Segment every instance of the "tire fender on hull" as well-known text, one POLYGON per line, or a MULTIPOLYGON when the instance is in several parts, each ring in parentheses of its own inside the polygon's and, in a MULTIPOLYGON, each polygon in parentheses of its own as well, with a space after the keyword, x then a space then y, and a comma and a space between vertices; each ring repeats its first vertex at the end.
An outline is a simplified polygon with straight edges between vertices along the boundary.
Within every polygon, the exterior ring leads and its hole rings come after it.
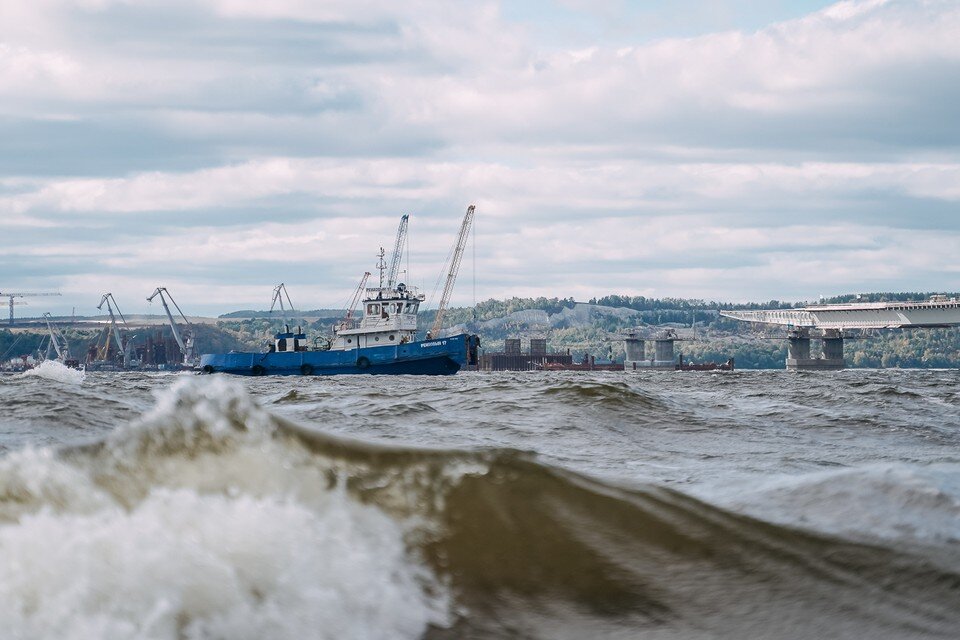
POLYGON ((251 366, 251 371, 252 375, 257 376, 261 376, 265 375, 266 371, 265 367, 259 364, 251 366))
POLYGON ((358 369, 365 370, 370 367, 370 360, 365 356, 360 356, 357 360, 356 365, 358 369))

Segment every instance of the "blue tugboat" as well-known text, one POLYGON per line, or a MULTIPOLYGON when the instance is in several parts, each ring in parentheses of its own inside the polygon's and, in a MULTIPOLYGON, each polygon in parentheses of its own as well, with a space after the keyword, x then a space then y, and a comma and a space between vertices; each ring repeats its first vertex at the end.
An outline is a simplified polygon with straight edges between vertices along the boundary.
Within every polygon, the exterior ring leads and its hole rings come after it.
MULTIPOLYGON (((440 337, 439 330, 457 271, 474 210, 471 205, 464 220, 447 279, 447 283, 433 327, 424 340, 417 340, 419 306, 425 299, 424 295, 402 283, 394 284, 396 266, 392 267, 385 285, 383 274, 385 267, 382 249, 380 264, 380 286, 364 289, 369 273, 364 275, 347 315, 334 329, 334 337, 325 348, 312 349, 308 346, 307 337, 299 328, 295 333, 287 328, 275 336, 274 341, 267 352, 235 352, 201 355, 200 368, 203 373, 227 373, 252 376, 271 375, 405 374, 410 375, 455 375, 464 365, 476 365, 480 343, 478 335, 462 334, 440 337), (357 323, 352 317, 356 301, 363 296, 361 318, 357 323)), ((404 216, 393 257, 394 266, 399 264, 400 244, 406 221, 404 216)))

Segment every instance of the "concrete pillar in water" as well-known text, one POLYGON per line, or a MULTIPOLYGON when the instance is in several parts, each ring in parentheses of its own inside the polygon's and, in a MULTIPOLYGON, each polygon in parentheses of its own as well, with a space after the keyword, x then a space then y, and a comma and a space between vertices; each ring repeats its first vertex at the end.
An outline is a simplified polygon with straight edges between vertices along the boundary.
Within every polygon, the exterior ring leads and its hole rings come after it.
POLYGON ((666 338, 655 340, 655 367, 665 367, 674 368, 674 338, 666 338))
POLYGON ((832 370, 843 369, 845 365, 843 353, 843 343, 844 339, 841 331, 836 329, 825 329, 822 340, 823 356, 820 368, 832 370))
POLYGON ((646 357, 645 341, 634 334, 630 334, 624 339, 625 353, 625 360, 631 362, 644 361, 646 357))
POLYGON ((787 368, 797 368, 797 365, 801 362, 810 360, 810 342, 809 331, 805 328, 792 329, 788 334, 788 343, 787 368))
POLYGON ((841 331, 832 329, 824 330, 822 339, 823 347, 823 356, 818 358, 812 358, 810 354, 810 329, 803 327, 799 327, 791 330, 788 334, 788 353, 785 367, 790 370, 836 370, 844 368, 843 351, 843 339, 841 331))

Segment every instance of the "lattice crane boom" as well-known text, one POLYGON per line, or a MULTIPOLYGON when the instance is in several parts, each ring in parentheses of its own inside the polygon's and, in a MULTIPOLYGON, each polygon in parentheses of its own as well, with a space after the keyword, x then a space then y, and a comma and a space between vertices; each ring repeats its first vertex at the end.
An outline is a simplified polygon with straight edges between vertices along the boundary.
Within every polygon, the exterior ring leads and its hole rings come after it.
POLYGON ((275 307, 279 305, 283 321, 286 322, 286 312, 287 310, 284 306, 284 295, 285 297, 290 311, 294 312, 294 307, 284 283, 281 283, 274 288, 273 297, 269 312, 272 313, 275 307))
POLYGON ((192 336, 190 332, 190 323, 169 292, 165 287, 158 287, 146 300, 151 303, 155 297, 159 295, 170 324, 172 331, 174 337, 183 354, 183 364, 191 364, 193 357, 193 343, 192 336), (187 331, 186 339, 182 337, 166 301, 166 297, 170 297, 170 302, 172 302, 187 326, 186 333, 187 331))
MULTIPOLYGON (((129 349, 125 349, 122 339, 118 323, 114 314, 114 308, 126 328, 127 323, 112 294, 108 292, 103 295, 96 309, 100 310, 104 304, 106 304, 117 349, 121 351, 123 355, 123 367, 130 367, 130 356, 129 349)), ((101 359, 106 359, 109 348, 106 344, 101 359)))
POLYGON ((65 336, 52 324, 52 317, 50 313, 44 313, 43 317, 46 322, 48 329, 50 338, 50 342, 53 346, 59 360, 64 363, 71 358, 69 344, 65 336))
POLYGON ((391 259, 391 263, 389 268, 387 282, 387 287, 392 289, 396 286, 403 250, 404 244, 406 240, 409 216, 408 214, 404 214, 401 218, 391 259))
POLYGON ((430 332, 430 336, 436 336, 442 327, 444 317, 455 283, 475 212, 475 205, 469 205, 463 220, 451 260, 444 289, 437 310, 435 320, 430 332))
POLYGON ((355 310, 362 296, 368 279, 371 275, 371 272, 365 272, 357 288, 347 309, 346 314, 340 324, 341 327, 345 328, 349 328, 355 310))

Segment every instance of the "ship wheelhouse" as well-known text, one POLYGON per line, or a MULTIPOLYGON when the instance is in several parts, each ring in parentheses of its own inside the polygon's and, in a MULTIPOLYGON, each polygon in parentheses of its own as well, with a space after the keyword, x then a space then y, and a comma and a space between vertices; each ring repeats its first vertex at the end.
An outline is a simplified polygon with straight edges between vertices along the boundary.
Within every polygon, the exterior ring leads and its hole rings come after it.
POLYGON ((404 344, 415 340, 418 329, 418 317, 419 305, 426 297, 413 288, 408 288, 402 282, 394 288, 382 287, 367 288, 362 304, 362 316, 358 323, 341 324, 336 328, 334 341, 331 346, 331 350, 347 350, 379 346, 388 346, 404 344))

